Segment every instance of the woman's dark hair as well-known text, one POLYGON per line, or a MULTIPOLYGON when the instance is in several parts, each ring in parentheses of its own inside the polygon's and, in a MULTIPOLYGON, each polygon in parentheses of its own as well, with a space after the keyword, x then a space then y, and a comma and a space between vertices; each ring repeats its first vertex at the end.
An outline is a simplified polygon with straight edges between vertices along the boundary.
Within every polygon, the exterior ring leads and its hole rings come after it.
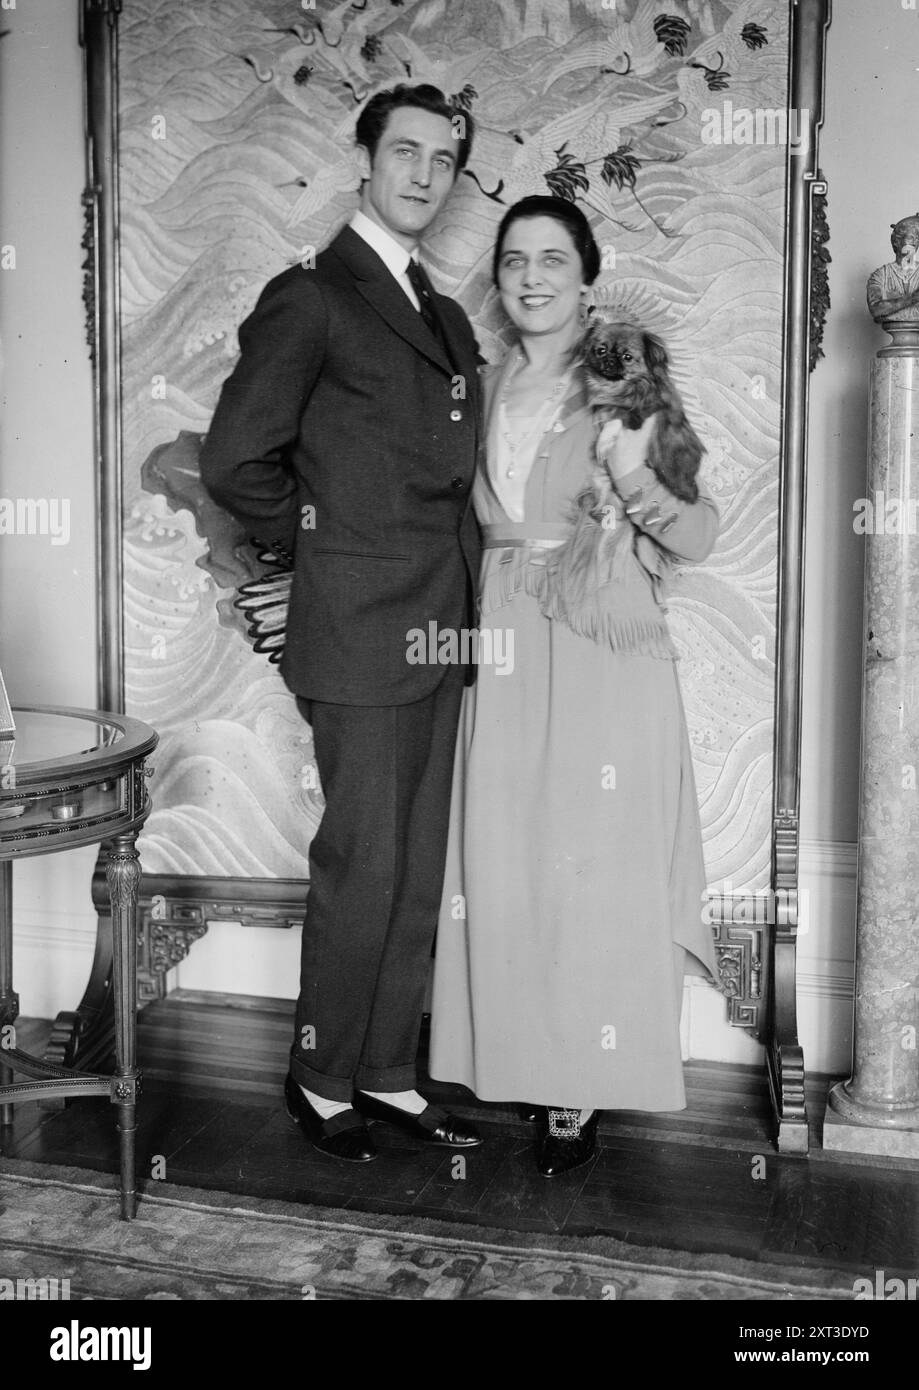
POLYGON ((469 112, 451 103, 440 89, 430 84, 413 85, 400 84, 392 89, 379 92, 370 99, 359 116, 356 126, 356 142, 367 149, 372 163, 379 143, 392 112, 401 107, 421 109, 459 124, 454 126, 457 149, 456 172, 460 172, 465 166, 470 155, 474 130, 474 120, 469 112))
POLYGON ((600 252, 586 217, 574 204, 565 199, 547 195, 530 195, 515 203, 504 215, 498 229, 493 256, 493 281, 497 287, 499 265, 505 239, 510 226, 516 221, 529 218, 548 217, 562 224, 568 231, 580 257, 585 284, 592 284, 600 272, 600 252))

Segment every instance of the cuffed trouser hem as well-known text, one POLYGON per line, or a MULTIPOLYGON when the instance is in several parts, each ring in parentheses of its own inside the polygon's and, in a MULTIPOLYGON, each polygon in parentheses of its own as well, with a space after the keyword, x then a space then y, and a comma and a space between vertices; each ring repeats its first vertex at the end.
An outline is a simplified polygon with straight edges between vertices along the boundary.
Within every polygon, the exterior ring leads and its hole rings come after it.
POLYGON ((363 1065, 359 1066, 354 1081, 356 1088, 363 1091, 394 1092, 416 1089, 417 1083, 417 1072, 414 1064, 397 1066, 372 1069, 363 1065))
POLYGON ((330 1077, 317 1071, 305 1063, 296 1055, 292 1053, 290 1061, 290 1072, 296 1083, 328 1101, 350 1104, 353 1098, 355 1083, 353 1078, 330 1077))
POLYGON ((353 1078, 330 1077, 314 1069, 292 1052, 290 1060, 291 1075, 297 1084, 329 1101, 351 1103, 355 1089, 367 1091, 394 1092, 416 1089, 417 1074, 415 1065, 407 1065, 373 1069, 361 1066, 353 1078))

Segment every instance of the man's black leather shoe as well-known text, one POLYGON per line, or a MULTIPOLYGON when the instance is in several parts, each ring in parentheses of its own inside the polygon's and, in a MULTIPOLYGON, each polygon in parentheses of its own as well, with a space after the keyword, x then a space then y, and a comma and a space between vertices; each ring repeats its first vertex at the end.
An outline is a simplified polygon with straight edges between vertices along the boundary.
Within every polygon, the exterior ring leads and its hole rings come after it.
POLYGON ((595 1151, 599 1111, 594 1111, 587 1121, 579 1125, 578 1132, 569 1136, 552 1133, 550 1129, 550 1112, 548 1112, 537 1155, 536 1169, 543 1177, 555 1177, 571 1171, 589 1162, 595 1151))
POLYGON ((351 1162, 368 1162, 378 1157, 378 1152, 366 1124, 352 1108, 324 1121, 311 1105, 289 1072, 285 1081, 284 1093, 287 1112, 291 1119, 300 1125, 305 1135, 317 1150, 335 1158, 351 1162))
POLYGON ((418 1116, 361 1092, 356 1092, 355 1107, 366 1117, 391 1123, 422 1142, 453 1148, 473 1147, 482 1143, 482 1139, 474 1127, 466 1121, 462 1121, 432 1105, 418 1116))

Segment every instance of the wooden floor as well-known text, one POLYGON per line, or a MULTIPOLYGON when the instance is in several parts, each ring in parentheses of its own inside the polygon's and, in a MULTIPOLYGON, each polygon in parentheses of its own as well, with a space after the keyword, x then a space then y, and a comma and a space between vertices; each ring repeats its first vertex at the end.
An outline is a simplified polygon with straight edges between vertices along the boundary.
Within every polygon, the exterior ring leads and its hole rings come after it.
MULTIPOLYGON (((748 1067, 687 1063, 688 1107, 678 1114, 606 1113, 601 1122, 599 1152, 590 1166, 557 1180, 540 1179, 533 1167, 533 1133, 514 1108, 480 1104, 468 1092, 431 1082, 426 1094, 477 1120, 487 1141, 457 1164, 451 1151, 421 1147, 388 1125, 375 1127, 381 1157, 371 1165, 344 1165, 315 1152, 288 1119, 280 1102, 294 1007, 285 1001, 243 1000, 233 1007, 179 992, 143 1011, 138 1032, 143 1081, 138 1148, 139 1175, 187 1185, 361 1211, 434 1217, 516 1230, 609 1235, 641 1245, 850 1270, 855 1277, 919 1275, 919 1163, 845 1157, 822 1151, 819 1138, 829 1077, 811 1077, 806 1094, 812 1131, 809 1157, 779 1155, 772 1145, 768 1093, 763 1074, 748 1067)), ((115 1173, 117 1145, 112 1108, 107 1100, 83 1100, 52 1111, 31 1103, 17 1107, 13 1126, 2 1131, 1 1153, 38 1162, 69 1163, 115 1173)), ((39 1052, 47 1024, 19 1022, 20 1046, 39 1052)))

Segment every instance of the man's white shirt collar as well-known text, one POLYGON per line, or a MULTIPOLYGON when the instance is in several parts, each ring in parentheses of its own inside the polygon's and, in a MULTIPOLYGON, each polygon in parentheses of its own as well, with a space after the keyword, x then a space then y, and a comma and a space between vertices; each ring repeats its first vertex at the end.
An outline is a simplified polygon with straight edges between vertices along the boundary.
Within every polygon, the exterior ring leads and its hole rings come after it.
POLYGON ((406 275, 410 260, 418 258, 411 254, 382 227, 357 209, 350 222, 351 227, 371 248, 377 254, 400 285, 415 308, 419 308, 417 298, 406 275))

